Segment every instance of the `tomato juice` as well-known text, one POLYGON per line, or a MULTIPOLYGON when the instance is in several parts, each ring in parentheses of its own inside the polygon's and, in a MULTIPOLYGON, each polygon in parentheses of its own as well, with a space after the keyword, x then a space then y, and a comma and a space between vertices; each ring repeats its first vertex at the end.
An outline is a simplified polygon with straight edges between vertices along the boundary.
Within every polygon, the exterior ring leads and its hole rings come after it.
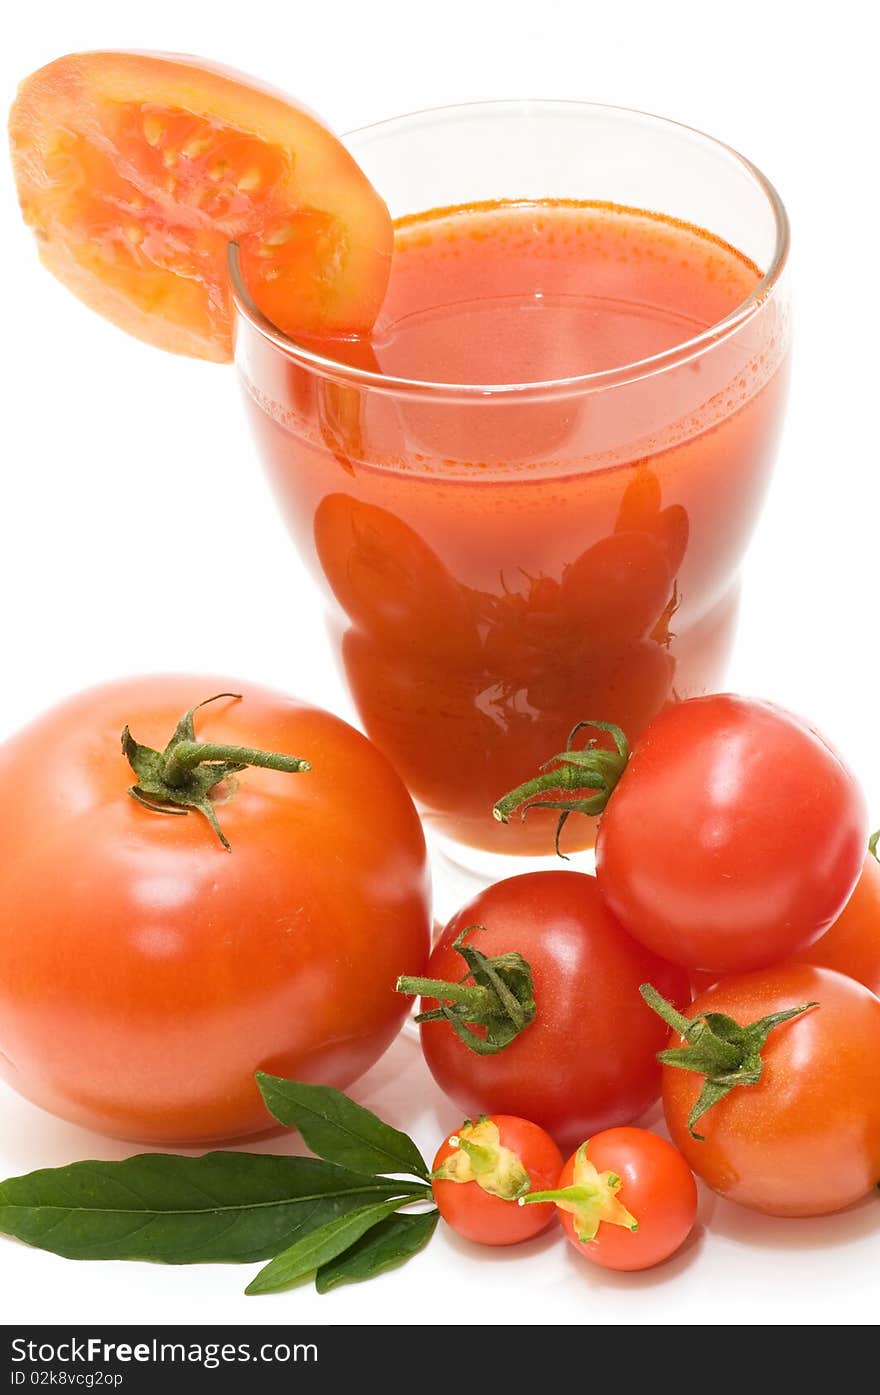
MULTIPOLYGON (((650 212, 606 203, 544 200, 475 203, 397 219, 390 285, 369 343, 317 347, 320 354, 347 360, 351 369, 285 353, 244 319, 237 351, 253 424, 290 529, 323 589, 347 679, 365 730, 393 762, 434 830, 473 847, 533 854, 552 852, 556 815, 541 810, 505 829, 492 819, 492 803, 565 743, 570 727, 582 719, 615 720, 633 740, 665 703, 711 691, 720 681, 736 611, 739 567, 772 463, 784 396, 787 331, 783 308, 767 305, 723 325, 759 288, 763 271, 733 247, 695 226, 650 212)), ((590 824, 579 819, 570 839, 592 842, 590 824)))

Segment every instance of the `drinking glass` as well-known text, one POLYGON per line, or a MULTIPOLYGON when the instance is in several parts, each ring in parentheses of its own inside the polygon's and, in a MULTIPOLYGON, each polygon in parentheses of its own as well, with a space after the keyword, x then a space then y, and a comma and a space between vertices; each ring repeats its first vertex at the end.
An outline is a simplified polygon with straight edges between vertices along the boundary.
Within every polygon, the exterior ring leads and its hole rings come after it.
MULTIPOLYGON (((723 318, 651 358, 545 382, 454 384, 384 376, 364 361, 341 362, 284 335, 262 316, 236 273, 237 363, 257 444, 291 534, 320 587, 331 636, 364 728, 397 768, 446 854, 465 866, 497 874, 498 858, 552 855, 556 815, 541 810, 504 828, 491 817, 493 802, 565 745, 570 729, 581 720, 614 721, 634 740, 665 704, 718 689, 735 624, 741 563, 767 484, 783 412, 790 325, 785 268, 789 237, 785 211, 772 185, 747 159, 704 134, 655 116, 593 104, 524 101, 460 106, 408 115, 354 132, 344 140, 396 217, 487 200, 596 200, 659 213, 707 231, 747 256, 763 273, 753 291, 723 318)), ((590 847, 594 831, 589 819, 569 819, 565 838, 572 847, 590 847)))

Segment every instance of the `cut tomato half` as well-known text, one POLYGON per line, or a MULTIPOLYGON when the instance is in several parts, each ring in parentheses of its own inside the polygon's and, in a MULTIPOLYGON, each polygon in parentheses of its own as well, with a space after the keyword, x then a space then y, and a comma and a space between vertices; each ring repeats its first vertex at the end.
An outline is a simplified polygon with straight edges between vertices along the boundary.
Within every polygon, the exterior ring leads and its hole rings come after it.
POLYGON ((133 335, 165 349, 223 362, 232 355, 232 312, 226 265, 227 244, 237 240, 248 290, 263 313, 285 333, 326 336, 363 334, 371 328, 387 286, 394 232, 386 206, 343 145, 318 119, 273 91, 233 72, 188 58, 123 52, 98 52, 66 56, 39 70, 23 82, 9 118, 13 161, 23 216, 34 230, 44 264, 85 303, 133 335))

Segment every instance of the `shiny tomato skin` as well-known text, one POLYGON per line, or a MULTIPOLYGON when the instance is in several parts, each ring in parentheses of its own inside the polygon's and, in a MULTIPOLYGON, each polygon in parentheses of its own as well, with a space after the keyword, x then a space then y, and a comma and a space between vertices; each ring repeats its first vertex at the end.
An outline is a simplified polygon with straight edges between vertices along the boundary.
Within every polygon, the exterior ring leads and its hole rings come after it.
MULTIPOLYGON (((644 1270, 665 1261, 681 1247, 694 1227, 699 1197, 693 1174, 680 1151, 662 1137, 642 1128, 613 1128, 591 1137, 586 1154, 599 1173, 610 1171, 620 1177, 622 1183, 617 1198, 639 1223, 635 1232, 619 1225, 600 1223, 595 1239, 587 1244, 578 1239, 573 1216, 559 1209, 559 1218, 568 1239, 582 1256, 601 1267, 622 1271, 644 1270)), ((576 1153, 566 1161, 557 1187, 564 1188, 573 1184, 576 1153)))
MULTIPOLYGON (((519 875, 489 886, 456 914, 444 930, 429 959, 428 976, 446 981, 461 979, 465 966, 452 944, 461 930, 476 925, 467 942, 489 956, 517 949, 531 965, 537 1014, 533 1022, 513 1041, 493 1056, 474 1055, 444 1021, 422 1023, 421 1038, 426 1061, 441 1089, 469 1116, 500 1111, 532 1119, 562 1144, 571 1144, 609 1125, 631 1122, 658 1098, 661 1070, 654 1057, 666 1045, 667 1029, 643 1003, 638 990, 641 982, 662 980, 664 996, 683 1006, 689 999, 688 976, 635 943, 616 922, 603 903, 594 878, 580 873, 551 871, 519 875)), ((435 1007, 434 999, 423 999, 423 1008, 435 1007)))
POLYGON ((133 335, 168 350, 219 361, 232 359, 232 309, 227 270, 228 243, 239 243, 246 284, 263 313, 286 332, 328 336, 368 332, 385 294, 394 233, 386 206, 343 145, 319 119, 278 92, 232 70, 186 56, 106 51, 67 55, 31 74, 21 85, 9 121, 13 165, 23 215, 37 236, 41 259, 48 269, 93 309, 133 335))
POLYGON ((723 974, 750 970, 790 956, 820 937, 843 909, 862 868, 867 837, 865 801, 852 775, 822 737, 797 718, 771 704, 728 694, 690 700, 668 707, 642 735, 602 817, 596 847, 598 881, 608 905, 627 930, 653 951, 691 969, 723 974))
POLYGON ((257 1135, 271 1124, 254 1081, 255 1069, 344 1088, 387 1048, 402 1023, 407 1004, 393 989, 403 963, 419 973, 427 954, 429 929, 424 838, 414 807, 395 773, 366 739, 336 717, 259 686, 215 677, 155 675, 109 683, 66 700, 0 747, 0 842, 4 848, 5 913, 0 923, 0 1067, 11 1086, 53 1113, 106 1134, 152 1143, 193 1145, 257 1135), (195 714, 196 738, 255 746, 308 758, 313 769, 295 775, 249 767, 215 808, 232 850, 226 853, 200 813, 177 817, 150 812, 127 795, 134 776, 120 750, 120 731, 128 722, 137 741, 162 748, 185 710, 201 699, 230 690, 243 698, 216 702, 195 714))
POLYGON ((861 984, 828 968, 791 963, 722 980, 702 994, 687 1012, 691 1018, 710 1011, 725 1013, 744 1025, 772 1013, 815 1000, 820 1006, 773 1029, 766 1042, 762 1077, 756 1085, 737 1087, 702 1117, 697 1126, 705 1141, 692 1139, 686 1120, 702 1086, 701 1076, 666 1065, 663 1077, 663 1103, 670 1135, 694 1171, 716 1192, 746 1207, 777 1216, 807 1216, 837 1212, 870 1192, 880 1178, 880 1092, 877 1087, 880 1054, 880 1000, 861 984))
MULTIPOLYGON (((553 1221, 555 1208, 552 1203, 524 1206, 485 1191, 474 1181, 463 1183, 435 1179, 432 1183, 434 1198, 442 1217, 450 1227, 466 1239, 485 1245, 500 1246, 521 1243, 543 1232, 553 1221)), ((546 1190, 556 1187, 562 1166, 562 1156, 555 1142, 542 1128, 527 1120, 508 1115, 495 1114, 490 1117, 498 1126, 500 1143, 518 1156, 528 1171, 532 1190, 546 1190)), ((452 1134, 443 1142, 434 1160, 432 1171, 436 1171, 456 1149, 450 1141, 452 1134)))
POLYGON ((862 873, 851 896, 837 919, 822 937, 794 958, 800 961, 834 969, 855 979, 880 996, 880 864, 872 853, 868 853, 865 858, 862 873))

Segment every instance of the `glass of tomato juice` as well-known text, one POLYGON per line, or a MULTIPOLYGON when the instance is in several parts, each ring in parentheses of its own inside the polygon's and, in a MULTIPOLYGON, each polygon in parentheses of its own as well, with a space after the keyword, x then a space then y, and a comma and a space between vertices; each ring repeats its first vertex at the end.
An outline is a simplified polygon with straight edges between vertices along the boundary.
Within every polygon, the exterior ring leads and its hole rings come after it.
MULTIPOLYGON (((628 110, 577 103, 524 101, 461 106, 404 116, 353 133, 346 142, 388 204, 397 228, 388 293, 369 341, 295 343, 263 318, 237 280, 237 361, 256 438, 287 523, 323 592, 331 633, 364 729, 396 766, 442 845, 467 866, 492 866, 494 853, 540 856, 553 852, 556 815, 539 810, 505 828, 492 819, 492 803, 564 745, 576 721, 616 721, 633 741, 664 704, 717 689, 735 622, 741 561, 767 484, 784 407, 790 317, 786 280, 788 221, 777 193, 755 166, 721 143, 676 123, 628 110)), ((569 823, 566 840, 590 846, 592 826, 584 819, 569 823)))

